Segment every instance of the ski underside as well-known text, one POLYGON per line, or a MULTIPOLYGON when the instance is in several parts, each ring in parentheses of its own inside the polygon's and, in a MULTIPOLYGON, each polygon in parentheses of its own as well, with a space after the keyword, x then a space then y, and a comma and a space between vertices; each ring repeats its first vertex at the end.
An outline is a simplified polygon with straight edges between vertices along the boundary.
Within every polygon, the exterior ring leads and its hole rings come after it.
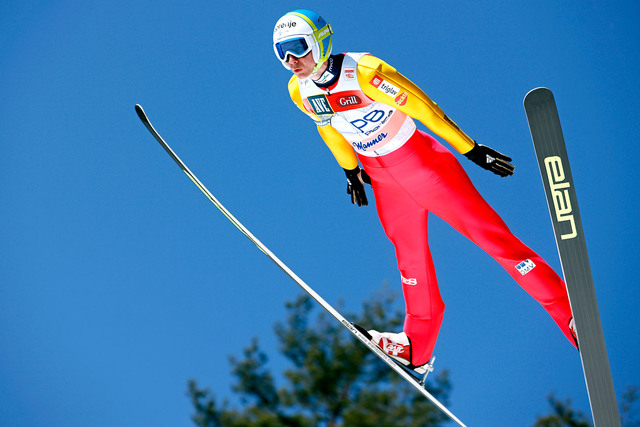
POLYGON ((569 165, 569 161, 554 97, 551 91, 545 88, 538 88, 529 92, 524 99, 524 105, 542 178, 562 268, 574 317, 582 365, 594 423, 594 427, 620 427, 620 420, 596 296, 577 199, 574 182, 569 165))

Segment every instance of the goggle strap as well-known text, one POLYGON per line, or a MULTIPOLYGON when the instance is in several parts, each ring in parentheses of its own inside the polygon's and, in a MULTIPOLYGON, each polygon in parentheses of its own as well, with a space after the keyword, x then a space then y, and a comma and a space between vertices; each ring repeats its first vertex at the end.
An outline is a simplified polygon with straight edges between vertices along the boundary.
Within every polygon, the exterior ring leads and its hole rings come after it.
POLYGON ((314 36, 318 42, 331 35, 332 34, 332 30, 330 24, 328 24, 323 27, 315 31, 314 32, 314 36))

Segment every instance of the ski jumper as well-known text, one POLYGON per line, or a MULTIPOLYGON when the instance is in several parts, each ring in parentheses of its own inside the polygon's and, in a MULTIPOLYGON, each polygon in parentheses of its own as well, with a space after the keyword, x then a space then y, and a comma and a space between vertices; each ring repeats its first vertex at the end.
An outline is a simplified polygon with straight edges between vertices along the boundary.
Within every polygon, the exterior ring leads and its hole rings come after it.
POLYGON ((572 316, 565 284, 546 262, 514 236, 500 217, 480 195, 453 154, 431 136, 417 129, 412 117, 417 119, 461 153, 469 152, 475 144, 421 89, 380 59, 362 52, 330 56, 321 86, 309 78, 301 80, 294 75, 289 82, 289 92, 294 103, 316 122, 320 134, 340 165, 346 169, 354 169, 361 163, 371 180, 379 217, 385 232, 395 248, 406 308, 404 331, 411 340, 412 362, 417 367, 430 359, 442 321, 445 307, 440 295, 428 242, 427 224, 429 211, 440 217, 494 258, 515 279, 518 284, 544 307, 570 341, 574 343, 568 324, 572 316))

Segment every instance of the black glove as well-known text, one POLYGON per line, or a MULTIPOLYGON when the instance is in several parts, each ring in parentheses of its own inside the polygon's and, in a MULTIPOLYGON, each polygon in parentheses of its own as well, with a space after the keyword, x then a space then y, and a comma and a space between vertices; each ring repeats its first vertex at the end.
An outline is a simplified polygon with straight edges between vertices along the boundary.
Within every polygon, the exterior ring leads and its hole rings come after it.
POLYGON ((482 145, 476 143, 472 149, 464 155, 478 165, 485 169, 493 172, 501 177, 505 177, 513 174, 514 166, 510 163, 513 159, 496 151, 489 147, 482 145))
POLYGON ((348 181, 347 192, 351 197, 351 202, 360 206, 368 205, 368 201, 365 192, 364 183, 371 184, 370 177, 358 166, 354 169, 350 170, 344 169, 348 181))

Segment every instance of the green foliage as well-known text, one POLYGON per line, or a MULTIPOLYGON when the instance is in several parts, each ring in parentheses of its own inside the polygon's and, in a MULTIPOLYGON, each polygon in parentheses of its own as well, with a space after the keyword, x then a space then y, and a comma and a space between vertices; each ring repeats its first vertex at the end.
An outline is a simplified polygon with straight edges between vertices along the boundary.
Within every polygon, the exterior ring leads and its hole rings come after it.
MULTIPOLYGON (((268 357, 259 347, 258 340, 254 338, 241 357, 229 357, 236 381, 232 390, 238 395, 241 408, 231 408, 227 400, 220 402, 210 390, 200 388, 194 379, 188 382, 188 394, 194 407, 193 422, 200 427, 370 427, 425 427, 442 425, 447 419, 435 407, 410 387, 306 295, 287 304, 288 315, 286 321, 276 324, 275 331, 280 343, 280 350, 291 366, 284 373, 284 385, 279 388, 268 366, 268 357)), ((368 328, 390 331, 399 330, 403 317, 402 312, 393 309, 395 297, 386 289, 363 303, 362 313, 358 315, 347 313, 346 317, 368 328)), ((552 393, 548 398, 551 414, 539 417, 533 427, 591 427, 590 416, 572 408, 570 399, 560 400, 552 393)), ((621 427, 640 427, 635 404, 639 397, 637 387, 628 386, 620 400, 621 427)), ((432 394, 447 406, 451 388, 448 371, 444 370, 426 386, 432 394)))
POLYGON ((548 397, 548 401, 552 409, 553 413, 539 418, 533 427, 591 427, 587 417, 582 412, 573 410, 571 407, 571 400, 567 399, 563 401, 557 399, 553 393, 548 397))
MULTIPOLYGON (((591 427, 590 416, 571 408, 571 400, 567 399, 563 401, 557 399, 553 393, 547 398, 552 409, 552 413, 545 416, 539 417, 533 427, 591 427)), ((638 399, 638 388, 634 386, 628 386, 622 395, 619 403, 622 427, 640 427, 640 422, 638 419, 635 403, 638 399)))
MULTIPOLYGON (((275 328, 282 353, 292 366, 284 372, 284 386, 278 388, 267 366, 269 358, 260 349, 256 338, 245 350, 242 359, 230 358, 233 373, 237 381, 232 390, 240 396, 241 408, 231 408, 226 401, 220 403, 209 389, 200 389, 195 381, 190 381, 188 393, 196 410, 192 420, 200 427, 273 427, 289 426, 296 427, 319 426, 336 427, 399 426, 416 427, 441 425, 447 419, 436 408, 408 385, 330 316, 320 309, 308 296, 304 295, 287 304, 288 315, 286 322, 277 324, 275 328)), ((392 310, 395 296, 386 291, 364 302, 362 315, 346 314, 348 318, 368 328, 393 331, 400 328, 403 316, 399 310, 392 310)), ((443 370, 427 387, 433 395, 446 405, 451 387, 447 371, 443 370)))
POLYGON ((621 421, 622 427, 640 427, 640 421, 635 403, 638 399, 638 387, 634 386, 628 385, 622 395, 622 399, 620 405, 621 421))

